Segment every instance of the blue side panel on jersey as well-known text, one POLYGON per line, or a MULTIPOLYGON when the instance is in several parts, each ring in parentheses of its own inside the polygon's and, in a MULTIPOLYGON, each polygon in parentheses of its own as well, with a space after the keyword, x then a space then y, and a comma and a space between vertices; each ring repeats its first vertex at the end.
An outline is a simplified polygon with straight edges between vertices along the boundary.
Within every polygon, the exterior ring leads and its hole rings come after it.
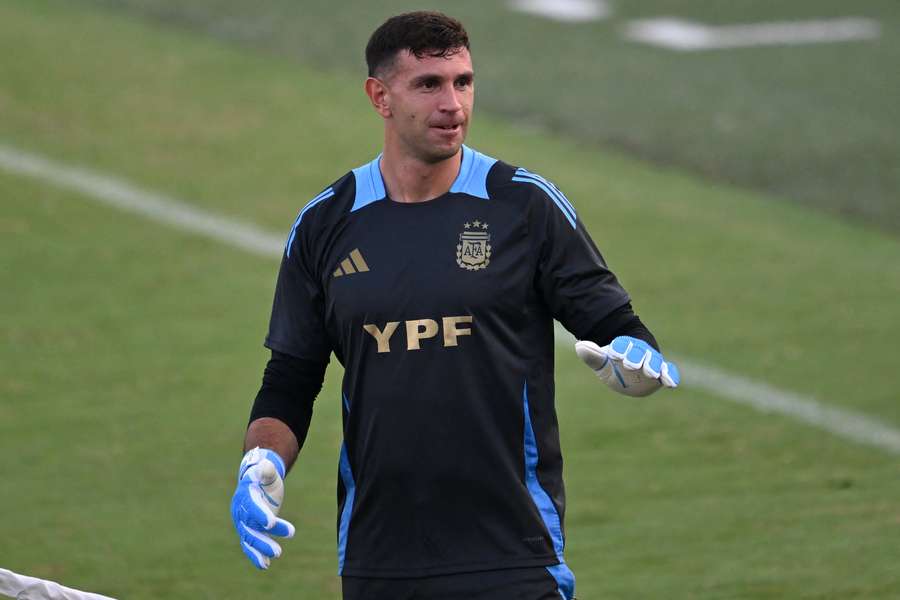
POLYGON ((551 566, 546 568, 556 581, 560 595, 563 600, 570 600, 574 599, 575 585, 575 578, 573 573, 563 561, 557 565, 551 566))
POLYGON ((329 187, 306 204, 299 213, 293 225, 288 239, 286 244, 285 251, 288 257, 290 256, 291 248, 296 235, 297 230, 306 212, 314 206, 335 195, 333 189, 329 187))
POLYGON ((385 198, 386 194, 384 182, 380 170, 381 153, 374 160, 367 164, 353 170, 356 184, 356 193, 354 203, 351 209, 351 213, 374 202, 385 198))
POLYGON ((561 595, 566 600, 574 597, 575 580, 574 575, 564 561, 563 554, 564 542, 559 514, 549 495, 541 486, 537 476, 537 468, 539 456, 536 440, 530 415, 526 380, 523 391, 524 429, 525 470, 526 486, 533 500, 552 539, 554 550, 559 561, 558 565, 547 568, 556 581, 561 595))
POLYGON ((552 183, 540 176, 521 168, 516 171, 516 175, 512 179, 512 181, 528 183, 534 184, 544 191, 554 202, 569 222, 573 228, 576 228, 577 215, 574 208, 562 192, 552 183))
POLYGON ((463 154, 459 173, 450 190, 451 193, 463 193, 485 199, 490 199, 486 187, 486 179, 491 168, 498 160, 490 157, 463 145, 462 150, 463 154))
POLYGON ((342 443, 339 467, 339 473, 346 492, 338 533, 338 555, 339 567, 338 574, 342 575, 345 559, 346 549, 351 515, 353 507, 355 494, 355 483, 350 466, 346 447, 346 443, 342 443))

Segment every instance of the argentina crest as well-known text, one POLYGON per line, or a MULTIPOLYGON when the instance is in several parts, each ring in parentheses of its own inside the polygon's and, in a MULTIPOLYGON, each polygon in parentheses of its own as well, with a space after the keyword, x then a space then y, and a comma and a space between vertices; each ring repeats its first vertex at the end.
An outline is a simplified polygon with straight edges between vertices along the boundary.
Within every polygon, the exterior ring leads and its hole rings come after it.
POLYGON ((489 225, 479 220, 464 223, 464 231, 459 234, 459 242, 456 248, 456 255, 457 263, 461 268, 472 271, 486 268, 489 264, 492 250, 490 243, 489 225))

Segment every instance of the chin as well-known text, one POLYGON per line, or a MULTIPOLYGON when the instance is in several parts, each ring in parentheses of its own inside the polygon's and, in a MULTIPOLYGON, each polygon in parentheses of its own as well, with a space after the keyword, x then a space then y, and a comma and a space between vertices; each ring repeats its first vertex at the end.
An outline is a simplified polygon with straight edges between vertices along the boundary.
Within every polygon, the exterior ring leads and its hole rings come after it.
POLYGON ((451 148, 441 149, 435 152, 437 160, 444 160, 449 159, 455 156, 460 150, 462 143, 455 145, 451 148))
POLYGON ((427 163, 435 163, 452 158, 460 151, 463 142, 462 140, 451 145, 432 146, 426 149, 425 148, 424 157, 427 163))

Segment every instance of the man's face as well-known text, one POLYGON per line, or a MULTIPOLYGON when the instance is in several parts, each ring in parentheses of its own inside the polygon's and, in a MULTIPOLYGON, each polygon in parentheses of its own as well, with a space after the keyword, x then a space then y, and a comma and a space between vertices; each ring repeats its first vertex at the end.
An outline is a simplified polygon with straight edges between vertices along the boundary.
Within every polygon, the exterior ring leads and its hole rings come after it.
POLYGON ((459 150, 466 136, 474 100, 473 70, 469 51, 464 48, 446 57, 431 57, 427 55, 420 59, 408 51, 401 51, 387 72, 383 81, 387 89, 384 96, 386 124, 389 136, 403 145, 405 151, 426 163, 434 163, 454 156, 459 150))

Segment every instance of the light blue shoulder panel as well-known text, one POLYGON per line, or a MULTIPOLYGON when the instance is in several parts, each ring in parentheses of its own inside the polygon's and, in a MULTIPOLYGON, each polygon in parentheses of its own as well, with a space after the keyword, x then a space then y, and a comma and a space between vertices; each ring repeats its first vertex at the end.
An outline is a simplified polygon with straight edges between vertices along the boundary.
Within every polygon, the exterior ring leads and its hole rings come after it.
POLYGON ((357 210, 386 197, 386 192, 380 169, 381 153, 374 160, 367 164, 353 170, 356 186, 356 191, 354 203, 351 209, 352 212, 357 210))
POLYGON ((297 233, 298 228, 306 212, 321 202, 334 196, 333 188, 329 187, 306 204, 301 210, 292 226, 290 234, 286 244, 285 251, 288 257, 290 257, 291 248, 297 233))
POLYGON ((486 187, 486 179, 491 168, 498 160, 490 157, 463 145, 463 155, 459 173, 450 190, 453 193, 463 193, 485 199, 490 199, 486 187))
POLYGON ((577 215, 573 206, 559 188, 548 180, 523 168, 518 168, 512 181, 519 182, 530 183, 538 187, 546 193, 553 201, 568 221, 573 228, 576 228, 577 215))

